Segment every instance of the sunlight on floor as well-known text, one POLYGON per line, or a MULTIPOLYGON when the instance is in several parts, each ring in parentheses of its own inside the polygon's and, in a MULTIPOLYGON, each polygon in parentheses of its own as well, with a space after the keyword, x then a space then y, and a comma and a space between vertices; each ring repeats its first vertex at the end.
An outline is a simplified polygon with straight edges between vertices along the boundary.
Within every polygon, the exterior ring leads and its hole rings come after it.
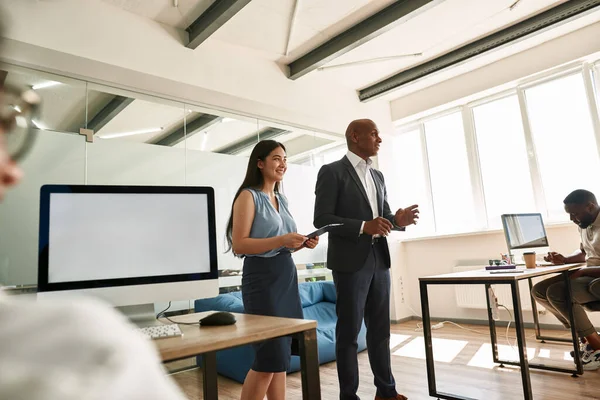
MULTIPOLYGON (((499 365, 493 362, 492 349, 491 344, 483 344, 478 350, 477 352, 471 359, 467 365, 470 366, 491 369, 499 365)), ((507 345, 498 345, 498 355, 499 359, 509 361, 518 361, 519 357, 516 348, 514 349, 507 345)), ((535 355, 535 348, 527 348, 527 357, 530 361, 535 355)))
POLYGON ((402 343, 404 342, 412 336, 408 336, 410 335, 394 334, 392 332, 390 339, 390 349, 392 350, 402 343))
POLYGON ((550 350, 548 349, 539 349, 538 356, 540 358, 550 358, 550 350))
MULTIPOLYGON (((467 341, 433 338, 432 341, 434 357, 434 360, 438 362, 452 362, 457 355, 461 352, 468 343, 467 341)), ((417 337, 393 353, 394 356, 399 356, 422 359, 425 359, 425 346, 423 337, 417 337)))

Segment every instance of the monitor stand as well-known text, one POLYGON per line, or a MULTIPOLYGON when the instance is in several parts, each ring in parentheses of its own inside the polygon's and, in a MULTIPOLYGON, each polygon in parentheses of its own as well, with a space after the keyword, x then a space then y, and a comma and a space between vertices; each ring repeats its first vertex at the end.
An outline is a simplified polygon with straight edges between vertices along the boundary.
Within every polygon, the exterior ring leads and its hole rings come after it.
POLYGON ((139 305, 127 306, 116 307, 116 309, 122 313, 129 321, 133 323, 139 327, 145 327, 162 325, 156 318, 155 310, 153 302, 148 304, 143 304, 139 305))

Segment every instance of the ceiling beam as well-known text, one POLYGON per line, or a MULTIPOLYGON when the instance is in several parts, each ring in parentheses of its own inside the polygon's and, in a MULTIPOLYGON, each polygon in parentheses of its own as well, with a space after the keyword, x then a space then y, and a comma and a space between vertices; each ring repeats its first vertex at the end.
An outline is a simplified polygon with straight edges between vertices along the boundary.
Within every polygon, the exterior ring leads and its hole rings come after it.
POLYGON ((397 0, 397 1, 345 31, 337 35, 298 59, 288 64, 289 70, 289 78, 295 80, 335 59, 414 17, 419 14, 442 2, 444 0, 397 0))
POLYGON ((252 0, 216 0, 185 30, 189 33, 189 42, 186 47, 193 49, 197 47, 215 32, 245 6, 252 0))
POLYGON ((262 130, 255 135, 246 138, 230 144, 214 152, 218 153, 234 155, 239 153, 257 144, 258 140, 271 140, 277 137, 291 132, 292 131, 271 127, 269 127, 262 130))
POLYGON ((89 121, 86 128, 92 130, 96 134, 109 122, 114 118, 130 104, 135 100, 135 99, 117 95, 89 121))
POLYGON ((457 65, 495 49, 510 45, 556 27, 590 12, 600 10, 600 0, 570 0, 548 10, 461 47, 443 55, 409 69, 399 72, 392 76, 359 91, 359 98, 362 102, 374 99, 413 82, 424 78, 449 67, 457 65))
POLYGON ((152 144, 167 146, 173 146, 186 138, 186 139, 203 130, 206 129, 222 120, 222 117, 206 114, 201 114, 200 116, 192 120, 185 125, 172 132, 168 133, 157 140, 152 144))

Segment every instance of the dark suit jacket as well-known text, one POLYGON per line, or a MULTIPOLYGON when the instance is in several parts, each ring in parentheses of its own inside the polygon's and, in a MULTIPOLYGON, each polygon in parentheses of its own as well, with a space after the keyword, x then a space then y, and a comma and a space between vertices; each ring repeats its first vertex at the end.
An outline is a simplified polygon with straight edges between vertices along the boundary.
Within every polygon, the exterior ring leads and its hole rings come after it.
MULTIPOLYGON (((344 225, 329 232, 327 263, 328 268, 340 272, 353 272, 359 270, 364 264, 371 249, 372 243, 372 236, 364 234, 359 235, 362 222, 373 220, 373 214, 365 189, 349 159, 345 155, 341 160, 325 165, 320 169, 317 180, 315 193, 316 195, 314 217, 314 224, 316 228, 335 223, 343 223, 344 225)), ((387 201, 387 193, 383 176, 379 170, 371 169, 371 171, 377 192, 377 199, 379 216, 384 217, 394 224, 394 215, 391 211, 387 201)), ((387 239, 383 239, 383 244, 385 248, 385 265, 390 268, 390 259, 387 239)), ((396 226, 396 230, 405 230, 396 226)))

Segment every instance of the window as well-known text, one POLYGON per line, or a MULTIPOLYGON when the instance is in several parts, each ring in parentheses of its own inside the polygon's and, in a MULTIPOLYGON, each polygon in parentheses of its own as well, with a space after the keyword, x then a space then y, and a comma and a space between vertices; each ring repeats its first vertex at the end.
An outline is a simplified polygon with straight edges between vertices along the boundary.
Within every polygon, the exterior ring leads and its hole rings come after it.
POLYGON ((467 153, 461 113, 457 112, 424 123, 430 172, 431 184, 436 225, 436 231, 444 233, 464 231, 474 228, 476 224, 467 153))
POLYGON ((600 161, 582 74, 578 73, 535 86, 525 91, 529 119, 549 216, 554 219, 566 219, 562 201, 567 194, 576 189, 583 188, 600 195, 600 181, 597 173, 600 169, 600 161))
POLYGON ((500 214, 535 212, 543 213, 545 223, 568 221, 568 217, 563 208, 563 198, 577 188, 590 190, 600 197, 600 181, 597 177, 600 166, 600 61, 591 66, 582 63, 578 70, 560 71, 553 77, 545 77, 524 87, 515 86, 514 92, 487 99, 475 105, 464 105, 460 112, 447 111, 400 130, 405 132, 394 139, 394 162, 399 172, 397 178, 388 179, 388 189, 391 201, 405 204, 411 194, 417 198, 421 211, 421 226, 417 235, 457 233, 477 230, 483 227, 489 229, 501 229, 500 214), (434 216, 433 221, 427 219, 428 215, 434 216))
POLYGON ((527 155, 521 115, 517 94, 478 106, 473 108, 473 114, 483 185, 488 227, 500 229, 502 225, 500 215, 512 213, 536 212, 533 190, 527 155))
POLYGON ((347 151, 348 151, 346 146, 345 144, 341 146, 328 151, 323 153, 322 156, 323 156, 324 164, 328 164, 339 160, 346 155, 347 151))
POLYGON ((418 224, 407 231, 408 235, 417 235, 430 234, 435 231, 433 212, 429 198, 429 190, 424 153, 419 129, 395 135, 391 140, 391 145, 394 156, 394 174, 385 174, 386 185, 388 192, 388 201, 394 213, 398 207, 405 207, 415 204, 419 204, 420 217, 418 224))

